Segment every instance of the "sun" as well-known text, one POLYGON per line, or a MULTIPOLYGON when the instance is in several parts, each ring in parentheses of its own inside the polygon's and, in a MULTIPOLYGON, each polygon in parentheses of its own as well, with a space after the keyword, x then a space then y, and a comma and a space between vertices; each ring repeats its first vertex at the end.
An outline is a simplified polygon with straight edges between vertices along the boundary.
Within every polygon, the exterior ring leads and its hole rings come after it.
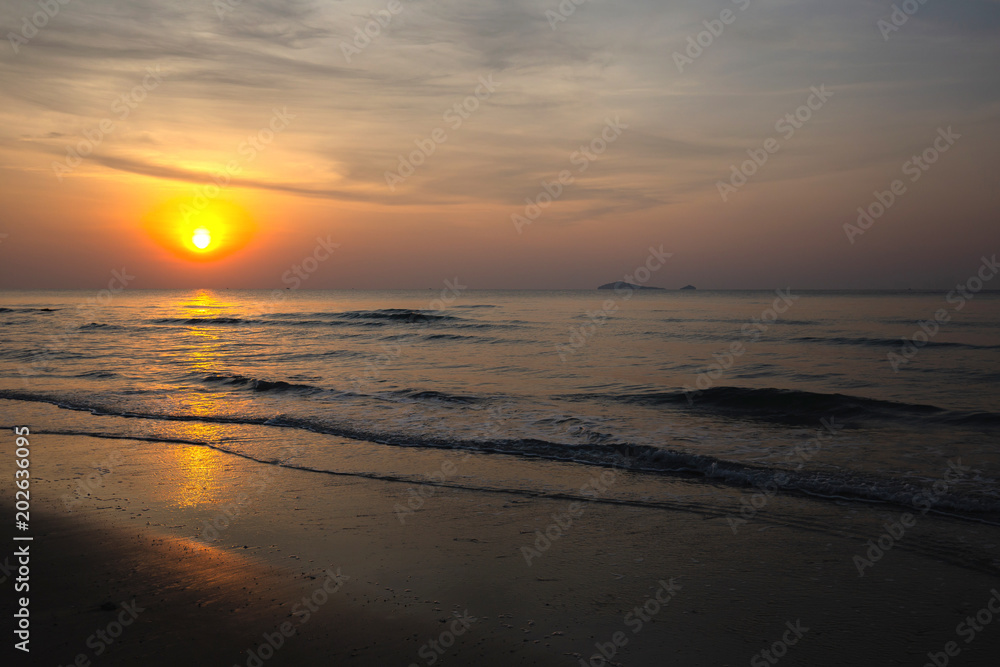
POLYGON ((200 250, 206 250, 212 241, 212 237, 210 231, 204 228, 199 228, 194 231, 191 241, 194 246, 200 250))
POLYGON ((247 210, 235 202, 221 199, 207 199, 203 197, 178 197, 160 204, 146 216, 144 222, 145 229, 154 241, 180 258, 201 262, 212 262, 229 256, 245 247, 254 235, 256 226, 247 210))

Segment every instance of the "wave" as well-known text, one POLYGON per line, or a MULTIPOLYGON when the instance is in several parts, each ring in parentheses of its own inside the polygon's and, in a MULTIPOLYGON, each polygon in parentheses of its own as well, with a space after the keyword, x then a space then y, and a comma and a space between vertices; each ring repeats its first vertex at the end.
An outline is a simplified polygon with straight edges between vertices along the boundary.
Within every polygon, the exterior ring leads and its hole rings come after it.
MULTIPOLYGON (((462 319, 456 316, 448 315, 442 315, 440 311, 433 311, 397 308, 388 308, 386 309, 342 311, 270 313, 262 316, 280 319, 304 319, 308 318, 317 319, 393 319, 400 320, 425 318, 432 319, 462 319)), ((483 305, 468 305, 466 306, 455 306, 451 308, 464 308, 468 309, 487 308, 495 308, 499 306, 483 305)))
POLYGON ((348 326, 349 322, 324 320, 303 320, 299 319, 287 320, 228 317, 197 317, 195 318, 161 318, 152 320, 148 323, 160 325, 199 325, 203 326, 222 325, 228 325, 245 326, 249 325, 274 326, 348 326))
POLYGON ((62 310, 61 308, 38 308, 26 307, 18 308, 0 307, 0 313, 37 312, 56 312, 62 310))
POLYGON ((149 321, 154 324, 187 324, 191 325, 202 324, 265 324, 269 322, 262 320, 245 318, 223 317, 203 318, 199 316, 194 318, 160 318, 149 321))
POLYGON ((255 392, 299 392, 305 394, 314 394, 323 392, 343 397, 373 398, 394 401, 430 401, 436 403, 450 403, 462 405, 470 405, 487 400, 483 397, 449 393, 424 389, 400 389, 372 394, 360 394, 349 391, 344 391, 282 380, 268 380, 242 375, 213 374, 202 377, 201 382, 248 389, 255 392))
POLYGON ((423 340, 437 340, 460 341, 473 341, 481 343, 484 342, 490 342, 489 340, 485 340, 477 336, 473 336, 454 334, 430 334, 423 337, 423 340))
POLYGON ((333 350, 326 350, 314 352, 286 353, 283 352, 274 356, 275 360, 283 362, 306 359, 343 358, 367 358, 370 356, 357 351, 342 349, 337 349, 333 350))
POLYGON ((432 390, 415 390, 407 389, 388 392, 390 395, 406 399, 421 400, 459 404, 473 404, 483 402, 484 398, 476 396, 450 394, 432 390))
MULTIPOLYGON (((353 322, 332 320, 309 320, 295 319, 287 320, 229 317, 197 317, 193 318, 162 318, 150 320, 151 324, 166 325, 237 325, 241 326, 248 325, 271 326, 348 326, 353 322)), ((385 322, 355 322, 353 324, 381 325, 385 322)))
MULTIPOLYGON (((931 405, 884 400, 836 393, 830 394, 788 389, 766 388, 714 387, 704 390, 691 392, 679 391, 626 393, 595 393, 562 395, 555 398, 570 401, 606 401, 652 407, 670 406, 694 411, 709 412, 727 417, 800 425, 814 425, 825 419, 834 419, 845 425, 869 425, 873 423, 904 423, 909 425, 930 422, 955 426, 981 427, 1000 427, 1000 413, 951 410, 931 405)), ((278 380, 266 380, 240 375, 208 375, 202 381, 247 387, 257 392, 278 391, 327 392, 342 396, 363 396, 352 392, 278 380)), ((427 400, 441 403, 476 404, 488 401, 485 397, 408 388, 367 395, 371 398, 394 400, 427 400)))
POLYGON ((323 392, 342 397, 353 397, 372 398, 395 401, 429 401, 437 403, 444 403, 468 405, 481 402, 487 399, 471 395, 462 395, 430 390, 403 389, 372 394, 359 394, 354 392, 323 388, 315 385, 276 380, 268 380, 237 374, 211 374, 201 378, 202 382, 243 388, 258 392, 298 392, 306 394, 313 394, 323 392))
POLYGON ((96 370, 77 374, 73 377, 82 378, 92 378, 105 379, 109 378, 120 377, 118 373, 107 371, 96 370))
MULTIPOLYGON (((469 342, 481 345, 495 345, 499 344, 531 346, 534 342, 521 339, 475 335, 468 335, 449 333, 437 333, 422 335, 418 340, 429 341, 438 341, 469 342)), ((465 328, 469 325, 460 325, 461 328, 465 328)), ((473 325, 473 328, 477 328, 482 325, 473 325)), ((496 326, 508 326, 505 324, 496 326)))
POLYGON ((512 328, 520 326, 522 322, 509 320, 502 323, 482 322, 454 315, 440 314, 436 311, 426 311, 393 308, 380 310, 350 311, 334 314, 336 318, 343 321, 366 326, 373 326, 399 324, 427 325, 434 324, 440 324, 457 328, 491 329, 498 328, 512 328))
POLYGON ((0 358, 29 362, 38 366, 42 366, 54 360, 64 360, 81 359, 86 358, 86 355, 66 349, 53 346, 52 348, 46 349, 28 349, 8 348, 0 347, 0 358))
POLYGON ((151 323, 165 325, 171 324, 194 325, 244 325, 299 326, 329 326, 344 325, 348 323, 328 320, 312 320, 292 319, 288 320, 233 317, 194 317, 192 318, 160 318, 148 321, 151 323))
POLYGON ((77 327, 77 331, 100 330, 124 330, 124 327, 118 325, 103 323, 89 323, 77 327))
POLYGON ((287 317, 280 319, 269 316, 261 318, 227 317, 177 317, 159 318, 146 321, 151 324, 164 325, 221 325, 298 326, 383 326, 403 324, 441 324, 464 328, 489 328, 514 326, 510 323, 501 324, 480 322, 456 316, 401 309, 386 309, 371 311, 353 311, 325 314, 314 314, 310 317, 323 317, 327 319, 302 319, 298 317, 287 317))
MULTIPOLYGON (((110 410, 80 401, 60 399, 42 395, 0 390, 0 398, 51 403, 65 409, 88 411, 94 414, 154 420, 248 425, 296 429, 383 445, 446 449, 578 463, 651 474, 659 474, 747 489, 757 488, 772 493, 808 496, 817 499, 883 503, 946 515, 955 518, 992 523, 1000 520, 1000 499, 955 483, 940 492, 932 490, 933 479, 924 482, 860 471, 795 469, 729 460, 672 449, 625 443, 575 445, 528 438, 517 439, 462 440, 386 433, 285 416, 272 417, 206 416, 170 414, 150 414, 110 410)), ((997 481, 976 479, 976 483, 988 491, 996 488, 997 481)), ((171 441, 170 436, 151 436, 156 441, 171 441)), ((338 475, 336 470, 316 470, 338 475)), ((219 376, 234 379, 242 376, 219 376)), ((136 439, 130 432, 127 438, 136 439)))
MULTIPOLYGON (((1000 321, 979 321, 963 319, 951 319, 944 325, 950 328, 995 328, 1000 326, 1000 321)), ((897 325, 902 325, 915 329, 920 328, 921 321, 917 320, 902 318, 892 318, 890 319, 882 319, 877 321, 884 324, 897 325)))
POLYGON ((272 381, 240 375, 213 375, 204 376, 203 382, 236 386, 246 387, 255 392, 267 392, 274 391, 279 392, 294 391, 312 393, 325 391, 321 388, 313 385, 292 383, 280 380, 272 381))
MULTIPOLYGON (((824 337, 804 336, 790 339, 790 342, 819 343, 824 344, 881 347, 898 347, 902 345, 902 339, 898 338, 893 339, 885 338, 855 337, 824 337)), ((1000 345, 981 345, 968 343, 941 341, 929 341, 920 345, 923 347, 982 349, 1000 349, 1000 345)))
MULTIPOLYGON (((740 325, 748 323, 749 319, 745 317, 740 317, 734 316, 729 318, 685 317, 670 317, 662 318, 658 321, 672 323, 718 323, 740 325)), ((820 322, 812 320, 778 319, 766 323, 770 326, 776 324, 806 326, 816 326, 820 322)), ((672 312, 670 311, 653 311, 656 312, 672 312)))
POLYGON ((917 419, 944 422, 955 425, 1000 426, 1000 414, 991 412, 972 412, 954 411, 930 405, 898 402, 840 394, 828 394, 797 390, 769 388, 713 387, 709 389, 689 392, 676 391, 621 394, 571 394, 560 398, 578 401, 599 399, 644 406, 676 406, 689 409, 715 412, 724 415, 790 423, 816 423, 823 418, 834 418, 845 423, 857 423, 867 421, 910 421, 917 419))
POLYGON ((435 311, 425 311, 405 309, 391 308, 387 309, 356 311, 348 311, 334 314, 337 317, 343 319, 358 319, 403 321, 411 323, 446 321, 452 321, 464 319, 456 316, 439 314, 435 311))

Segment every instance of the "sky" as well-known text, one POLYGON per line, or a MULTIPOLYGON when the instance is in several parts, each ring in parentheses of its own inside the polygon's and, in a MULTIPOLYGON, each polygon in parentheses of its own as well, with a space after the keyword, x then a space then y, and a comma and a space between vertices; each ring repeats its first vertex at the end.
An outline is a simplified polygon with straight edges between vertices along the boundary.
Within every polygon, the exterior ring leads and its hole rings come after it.
POLYGON ((456 280, 470 288, 586 289, 634 275, 654 251, 671 254, 644 284, 669 288, 953 288, 1000 249, 1000 199, 995 161, 1000 149, 1000 6, 996 0, 681 0, 317 0, 66 0, 5 0, 0 10, 0 288, 99 288, 124 269, 133 288, 427 288, 456 280), (204 233, 205 250, 191 245, 195 232, 204 233))

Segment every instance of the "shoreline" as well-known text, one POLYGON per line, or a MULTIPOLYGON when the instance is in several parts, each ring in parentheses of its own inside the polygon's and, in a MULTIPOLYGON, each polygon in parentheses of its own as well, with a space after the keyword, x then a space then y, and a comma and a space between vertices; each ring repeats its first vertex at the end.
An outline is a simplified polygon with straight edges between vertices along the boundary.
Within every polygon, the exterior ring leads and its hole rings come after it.
MULTIPOLYGON (((32 439, 33 511, 39 596, 33 604, 40 656, 65 666, 86 648, 86 640, 133 599, 146 610, 94 664, 166 664, 194 651, 216 664, 249 666, 247 651, 291 622, 295 630, 262 665, 309 664, 332 657, 357 664, 596 665, 610 653, 609 664, 744 665, 799 622, 807 629, 789 650, 799 664, 911 664, 949 639, 965 608, 974 613, 988 597, 996 576, 948 565, 925 554, 895 548, 859 578, 851 559, 863 545, 851 538, 770 522, 746 526, 735 536, 722 518, 669 510, 593 503, 574 513, 569 500, 526 498, 440 487, 402 521, 392 509, 408 499, 406 485, 348 477, 332 477, 270 466, 194 445, 137 441, 120 442, 123 460, 67 513, 62 496, 110 454, 106 441, 88 437, 38 434, 32 439), (331 578, 323 572, 343 574, 342 585, 298 629, 295 605, 331 578), (223 516, 227 522, 211 543, 196 538, 211 519, 223 516), (249 491, 262 482, 265 491, 254 497, 249 491), (234 505, 242 492, 251 500, 234 505)), ((976 637, 962 663, 1000 648, 1000 624, 976 637)), ((928 520, 912 529, 913 544, 944 539, 928 520)), ((879 511, 849 506, 846 513, 879 511)))

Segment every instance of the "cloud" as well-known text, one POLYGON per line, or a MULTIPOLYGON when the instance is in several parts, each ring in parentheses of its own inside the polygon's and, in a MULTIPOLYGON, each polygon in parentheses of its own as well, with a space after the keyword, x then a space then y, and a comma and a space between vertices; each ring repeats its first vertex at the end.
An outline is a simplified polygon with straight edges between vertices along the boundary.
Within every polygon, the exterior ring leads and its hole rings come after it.
MULTIPOLYGON (((342 50, 388 6, 380 0, 245 0, 220 16, 211 1, 185 0, 167 5, 153 0, 114 0, 103 4, 69 3, 17 55, 0 60, 0 74, 8 94, 0 120, 20 152, 7 167, 44 165, 56 150, 109 115, 113 101, 138 83, 147 67, 160 66, 165 79, 87 163, 158 179, 205 182, 208 169, 190 165, 225 164, 244 137, 258 131, 276 105, 294 110, 296 121, 238 186, 314 198, 383 204, 516 204, 565 166, 571 152, 594 136, 606 117, 620 114, 632 127, 564 201, 581 205, 573 212, 591 218, 670 205, 714 188, 715 181, 746 150, 773 134, 774 119, 797 106, 810 85, 825 83, 838 89, 838 98, 790 144, 761 181, 830 176, 883 161, 890 164, 942 119, 957 124, 974 112, 980 121, 997 107, 996 62, 1000 4, 975 0, 929 3, 887 44, 874 25, 885 12, 885 2, 754 0, 741 12, 738 3, 644 0, 590 0, 553 28, 545 14, 560 3, 543 0, 401 0, 401 9, 348 61, 342 50), (387 188, 384 176, 436 128, 446 128, 449 139, 394 193, 387 188), (681 74, 671 56, 727 6, 737 19, 681 74), (502 86, 457 129, 449 128, 443 115, 474 92, 479 77, 493 74, 502 86)), ((36 10, 33 1, 17 0, 0 7, 0 24, 12 30, 36 10)))

